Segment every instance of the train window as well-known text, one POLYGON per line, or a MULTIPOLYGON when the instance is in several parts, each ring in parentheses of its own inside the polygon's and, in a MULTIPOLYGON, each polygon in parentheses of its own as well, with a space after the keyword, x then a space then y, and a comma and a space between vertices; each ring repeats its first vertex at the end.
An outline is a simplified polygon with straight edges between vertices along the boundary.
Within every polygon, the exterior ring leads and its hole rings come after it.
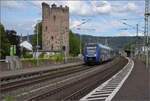
POLYGON ((87 54, 96 54, 96 51, 97 47, 86 47, 87 54))

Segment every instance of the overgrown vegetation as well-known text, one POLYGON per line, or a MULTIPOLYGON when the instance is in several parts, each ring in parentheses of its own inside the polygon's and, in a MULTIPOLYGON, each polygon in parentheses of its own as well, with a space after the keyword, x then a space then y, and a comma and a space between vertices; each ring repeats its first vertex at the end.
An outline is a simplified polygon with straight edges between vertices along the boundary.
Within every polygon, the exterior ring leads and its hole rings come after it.
POLYGON ((51 65, 51 62, 62 62, 63 60, 63 59, 60 54, 56 54, 50 57, 52 58, 48 59, 44 59, 40 58, 38 59, 34 58, 30 58, 32 56, 28 54, 29 58, 28 58, 21 59, 21 62, 28 62, 32 64, 32 66, 37 66, 38 64, 38 67, 41 62, 45 62, 48 61, 51 65))
MULTIPOLYGON (((142 54, 140 54, 135 57, 140 60, 146 65, 146 62, 147 56, 142 54)), ((150 54, 149 56, 149 64, 150 62, 150 54)))
POLYGON ((52 60, 54 60, 56 62, 62 62, 63 60, 62 56, 60 54, 56 54, 52 56, 52 60))
POLYGON ((42 22, 38 23, 37 23, 34 29, 34 35, 32 41, 33 49, 37 49, 35 48, 37 44, 37 29, 38 31, 38 44, 40 45, 40 49, 42 49, 42 22))
MULTIPOLYGON (((70 29, 69 36, 69 44, 70 48, 69 46, 70 50, 69 49, 70 56, 77 56, 80 52, 80 41, 72 31, 70 29)), ((84 50, 84 43, 82 42, 81 46, 82 44, 82 54, 84 50)))
POLYGON ((0 59, 4 59, 5 57, 9 55, 10 45, 10 43, 5 33, 5 30, 3 25, 1 23, 0 26, 0 59))
MULTIPOLYGON (((21 62, 28 62, 32 64, 33 66, 37 66, 37 59, 27 58, 23 59, 21 59, 21 62)), ((38 61, 40 61, 39 59, 38 61)))
POLYGON ((6 97, 4 101, 16 101, 14 96, 9 95, 9 96, 6 97))
POLYGON ((126 50, 130 51, 131 49, 134 50, 135 50, 136 46, 135 44, 126 44, 123 49, 126 50))
POLYGON ((32 58, 34 56, 31 54, 26 53, 24 56, 24 58, 32 58))
POLYGON ((18 33, 14 30, 6 30, 5 32, 6 36, 8 39, 10 43, 10 45, 16 45, 16 53, 13 55, 20 56, 21 54, 20 48, 21 50, 20 43, 20 36, 16 34, 18 33))

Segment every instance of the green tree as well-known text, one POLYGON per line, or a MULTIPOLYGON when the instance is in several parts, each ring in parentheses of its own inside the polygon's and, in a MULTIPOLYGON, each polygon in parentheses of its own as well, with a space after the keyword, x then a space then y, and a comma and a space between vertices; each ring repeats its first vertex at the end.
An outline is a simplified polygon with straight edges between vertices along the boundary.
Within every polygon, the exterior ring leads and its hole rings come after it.
POLYGON ((16 45, 16 54, 13 55, 19 56, 21 55, 20 52, 21 54, 20 47, 20 37, 18 36, 16 31, 14 30, 5 30, 5 34, 8 39, 8 40, 11 46, 12 45, 16 45))
MULTIPOLYGON (((69 44, 70 48, 69 46, 70 50, 69 51, 70 55, 75 56, 76 56, 80 53, 80 41, 72 31, 70 31, 69 34, 69 44)), ((82 46, 82 52, 83 54, 84 47, 84 43, 81 44, 82 46)))
POLYGON ((129 43, 131 44, 127 44, 124 46, 124 50, 130 51, 132 47, 132 50, 135 50, 136 46, 136 45, 132 43, 133 44, 129 43))
POLYGON ((3 59, 7 56, 9 55, 10 45, 8 38, 6 36, 4 27, 1 23, 0 26, 0 41, 1 39, 0 44, 0 58, 3 59))
POLYGON ((37 44, 37 28, 38 30, 38 45, 40 45, 40 49, 42 49, 42 22, 38 23, 37 23, 34 30, 34 34, 32 42, 33 44, 33 46, 34 50, 37 44))

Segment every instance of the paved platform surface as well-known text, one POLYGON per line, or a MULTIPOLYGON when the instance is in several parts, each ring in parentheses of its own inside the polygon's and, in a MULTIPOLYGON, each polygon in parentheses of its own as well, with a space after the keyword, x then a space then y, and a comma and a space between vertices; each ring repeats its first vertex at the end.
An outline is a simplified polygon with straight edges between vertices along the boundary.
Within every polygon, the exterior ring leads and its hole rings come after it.
POLYGON ((24 69, 17 70, 11 71, 1 71, 0 74, 0 78, 6 78, 7 77, 20 75, 33 73, 36 72, 40 72, 50 70, 61 68, 72 66, 77 66, 83 64, 83 62, 77 62, 73 63, 70 63, 57 65, 53 66, 41 67, 36 67, 24 69))
POLYGON ((134 60, 134 62, 135 64, 133 69, 130 75, 121 88, 117 93, 112 100, 113 101, 150 101, 150 67, 149 65, 149 69, 146 69, 145 65, 140 61, 138 60, 134 60))

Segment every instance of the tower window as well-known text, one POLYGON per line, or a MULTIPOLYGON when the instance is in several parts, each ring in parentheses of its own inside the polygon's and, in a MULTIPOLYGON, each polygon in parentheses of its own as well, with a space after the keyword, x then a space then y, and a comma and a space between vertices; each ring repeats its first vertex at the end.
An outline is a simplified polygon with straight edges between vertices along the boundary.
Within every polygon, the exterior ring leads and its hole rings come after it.
POLYGON ((53 50, 53 45, 52 43, 51 49, 53 50))
POLYGON ((52 41, 53 40, 53 36, 51 36, 52 41))
POLYGON ((46 32, 47 30, 47 25, 45 28, 46 32))
POLYGON ((54 18, 54 22, 55 22, 56 18, 55 14, 53 17, 54 18))

